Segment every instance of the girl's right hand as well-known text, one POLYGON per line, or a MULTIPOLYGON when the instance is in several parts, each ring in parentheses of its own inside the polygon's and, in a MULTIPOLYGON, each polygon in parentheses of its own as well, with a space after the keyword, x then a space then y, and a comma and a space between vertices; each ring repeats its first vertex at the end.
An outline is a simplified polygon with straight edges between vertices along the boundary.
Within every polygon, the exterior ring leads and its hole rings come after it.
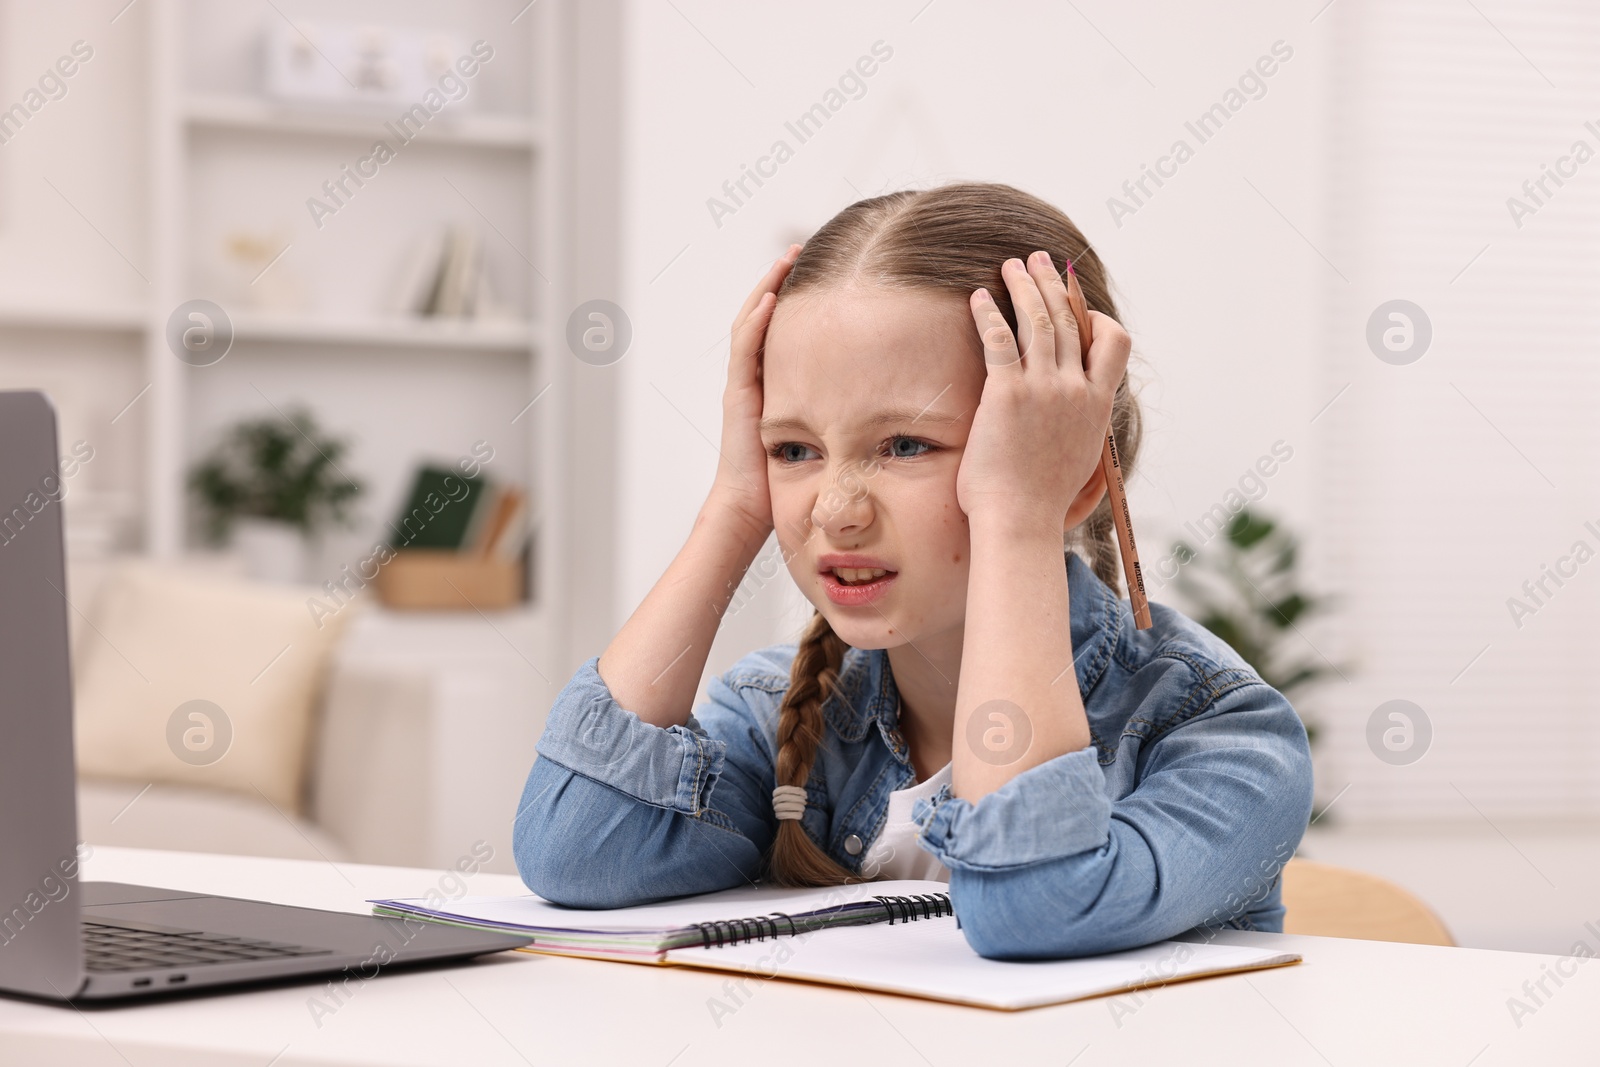
POLYGON ((732 326, 728 377, 723 400, 723 423, 719 465, 711 494, 763 539, 774 528, 767 478, 767 455, 758 430, 763 404, 760 362, 777 292, 803 246, 795 243, 778 259, 749 295, 732 326))

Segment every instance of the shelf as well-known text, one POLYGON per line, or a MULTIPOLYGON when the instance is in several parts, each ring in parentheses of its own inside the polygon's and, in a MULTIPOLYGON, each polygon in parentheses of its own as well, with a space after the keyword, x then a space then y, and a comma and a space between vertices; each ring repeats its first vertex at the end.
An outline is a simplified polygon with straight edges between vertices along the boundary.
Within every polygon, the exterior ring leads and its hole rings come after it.
MULTIPOLYGON (((190 127, 387 140, 398 149, 399 135, 386 128, 404 109, 398 105, 389 110, 344 110, 250 96, 192 95, 184 105, 184 116, 190 127)), ((526 150, 537 146, 539 135, 534 123, 527 118, 451 112, 448 107, 430 120, 416 137, 421 143, 448 144, 526 150)))
POLYGON ((70 306, 50 303, 22 304, 9 302, 0 305, 0 328, 34 328, 137 333, 145 328, 145 312, 135 305, 70 306))
POLYGON ((414 668, 419 664, 466 663, 520 658, 532 664, 544 642, 545 620, 539 605, 525 601, 510 608, 480 613, 472 611, 400 611, 383 606, 375 599, 354 616, 343 638, 339 658, 343 664, 385 665, 398 669, 414 668))
MULTIPOLYGON (((461 320, 418 318, 329 319, 244 313, 232 317, 235 340, 405 348, 451 348, 476 351, 528 351, 534 347, 535 327, 531 322, 514 320, 461 320)), ((46 304, 30 305, 0 304, 0 329, 40 329, 139 334, 146 328, 146 313, 136 306, 71 307, 46 304)))
POLYGON ((533 347, 535 332, 532 322, 513 320, 461 320, 418 318, 385 318, 343 319, 253 314, 233 315, 235 341, 297 342, 385 347, 428 348, 453 348, 480 351, 527 351, 533 347))

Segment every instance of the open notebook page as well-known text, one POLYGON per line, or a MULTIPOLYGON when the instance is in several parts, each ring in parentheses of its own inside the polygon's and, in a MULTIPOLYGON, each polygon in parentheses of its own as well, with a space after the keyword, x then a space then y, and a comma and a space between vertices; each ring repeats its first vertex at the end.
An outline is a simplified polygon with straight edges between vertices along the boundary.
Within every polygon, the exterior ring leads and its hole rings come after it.
POLYGON ((669 950, 663 962, 827 983, 999 1009, 1020 1009, 1059 1003, 1191 977, 1299 962, 1299 954, 1226 945, 1165 942, 1113 954, 1078 959, 1038 961, 1000 961, 983 958, 969 947, 952 916, 903 924, 842 927, 772 941, 711 948, 692 947, 669 950))

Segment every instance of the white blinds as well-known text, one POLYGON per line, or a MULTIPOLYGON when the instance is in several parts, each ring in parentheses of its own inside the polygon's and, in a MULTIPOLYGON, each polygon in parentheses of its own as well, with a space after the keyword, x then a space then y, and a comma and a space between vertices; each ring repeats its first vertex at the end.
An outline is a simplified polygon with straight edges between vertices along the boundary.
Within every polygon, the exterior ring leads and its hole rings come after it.
POLYGON ((1600 274, 1600 5, 1578 0, 1517 4, 1501 0, 1340 0, 1317 20, 1332 35, 1327 138, 1330 210, 1321 246, 1340 274, 1326 271, 1325 398, 1349 387, 1317 421, 1322 511, 1313 534, 1329 587, 1344 595, 1337 622, 1316 639, 1330 656, 1357 659, 1348 684, 1335 681, 1318 696, 1328 714, 1322 796, 1349 785, 1334 811, 1349 820, 1600 817, 1600 274), (1368 717, 1379 704, 1397 697, 1414 701, 1432 720, 1432 746, 1418 762, 1396 766, 1373 755, 1367 740, 1368 717), (1392 298, 1414 301, 1432 320, 1432 347, 1408 366, 1381 362, 1366 344, 1367 320, 1375 308, 1392 298), (1515 621, 1507 603, 1514 596, 1534 610, 1515 621), (1596 555, 1584 562, 1569 554, 1580 540, 1596 555), (1563 585, 1545 575, 1560 564, 1563 585))

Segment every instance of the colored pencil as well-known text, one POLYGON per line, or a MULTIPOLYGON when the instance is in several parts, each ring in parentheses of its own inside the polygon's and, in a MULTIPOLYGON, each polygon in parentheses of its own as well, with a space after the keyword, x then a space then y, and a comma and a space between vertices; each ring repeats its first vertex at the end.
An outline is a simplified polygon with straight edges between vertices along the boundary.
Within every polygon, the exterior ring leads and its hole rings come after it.
MULTIPOLYGON (((1113 428, 1108 426, 1102 457, 1102 465, 1113 514, 1130 602, 1137 629, 1149 629, 1152 622, 1127 500, 1125 486, 1113 428)), ((1068 302, 1076 321, 1081 344, 1081 355, 1086 360, 1090 346, 1091 330, 1086 301, 1069 259, 1067 267, 1067 290, 1068 302)))

